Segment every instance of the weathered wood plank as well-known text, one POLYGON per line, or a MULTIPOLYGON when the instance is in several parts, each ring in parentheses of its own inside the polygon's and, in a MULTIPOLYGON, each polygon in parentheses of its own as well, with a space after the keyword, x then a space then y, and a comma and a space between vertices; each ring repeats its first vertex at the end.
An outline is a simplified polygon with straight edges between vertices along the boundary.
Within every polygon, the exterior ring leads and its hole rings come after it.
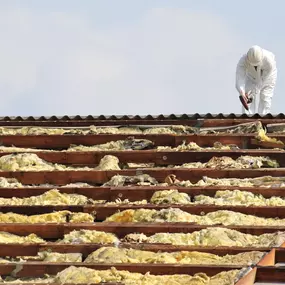
MULTIPOLYGON (((112 247, 112 245, 92 244, 60 244, 52 242, 48 242, 44 244, 0 244, 0 256, 2 257, 9 256, 13 257, 20 256, 35 256, 38 252, 47 250, 49 251, 63 253, 82 253, 84 258, 85 258, 91 253, 104 246, 108 246, 112 247)), ((206 252, 214 254, 223 256, 229 254, 235 254, 252 251, 256 251, 256 248, 250 247, 240 248, 242 247, 206 247, 184 246, 175 246, 167 244, 147 244, 143 243, 137 244, 124 243, 120 243, 119 248, 130 248, 149 251, 160 252, 193 251, 206 252)), ((263 248, 258 248, 259 251, 265 252, 269 252, 270 248, 265 247, 263 248)))
POLYGON ((157 191, 171 189, 176 189, 180 192, 188 193, 192 197, 198 195, 205 195, 213 197, 217 191, 222 190, 231 190, 229 191, 238 190, 243 191, 250 192, 257 195, 261 195, 267 198, 274 196, 281 197, 285 197, 285 187, 273 187, 269 188, 265 187, 249 187, 227 186, 214 186, 188 187, 190 188, 184 187, 170 186, 166 187, 154 186, 147 187, 137 186, 139 187, 131 186, 126 187, 111 187, 111 200, 114 201, 118 198, 122 200, 127 199, 130 201, 137 201, 145 199, 149 201, 154 193, 157 191))
MULTIPOLYGON (((81 224, 64 224, 64 232, 68 233, 74 230, 85 229, 102 231, 109 232, 116 234, 119 238, 123 238, 126 235, 132 233, 143 233, 147 235, 151 235, 159 232, 180 233, 188 233, 201 230, 201 229, 213 227, 217 227, 217 225, 211 226, 207 226, 197 225, 189 223, 119 223, 103 222, 105 223, 81 224)), ((255 235, 260 235, 264 233, 271 233, 279 231, 285 231, 285 227, 273 227, 251 226, 231 226, 227 227, 225 226, 219 225, 219 227, 227 228, 239 231, 245 233, 255 235)))
MULTIPOLYGON (((276 187, 271 188, 263 187, 248 187, 226 186, 214 186, 188 187, 166 186, 168 187, 156 186, 128 186, 124 187, 101 187, 63 188, 58 188, 61 193, 75 193, 87 196, 96 200, 101 200, 114 201, 119 198, 123 200, 125 199, 129 199, 129 201, 137 201, 145 199, 149 201, 154 192, 162 190, 176 189, 180 192, 188 193, 192 197, 200 195, 214 196, 218 190, 228 190, 232 191, 237 189, 241 191, 249 192, 269 198, 273 196, 285 197, 285 187, 276 187)), ((16 197, 20 198, 40 195, 48 191, 53 188, 47 187, 45 188, 41 187, 24 188, 0 188, 0 197, 5 198, 9 198, 16 197)))
MULTIPOLYGON (((66 263, 59 263, 27 262, 21 264, 21 270, 14 274, 14 276, 19 277, 27 277, 31 276, 36 277, 44 276, 45 274, 54 275, 70 266, 85 267, 92 269, 99 270, 105 270, 114 267, 119 270, 127 270, 131 272, 136 272, 144 274, 148 272, 159 275, 166 274, 170 275, 177 274, 186 274, 193 275, 200 272, 206 273, 209 276, 215 275, 222 271, 225 271, 242 268, 239 266, 199 266, 179 265, 175 264, 171 265, 165 264, 109 264, 111 265, 103 264, 98 264, 66 263)), ((0 275, 8 275, 12 273, 12 271, 16 269, 17 264, 0 264, 0 275)))
POLYGON ((8 178, 15 178, 24 184, 41 184, 50 183, 58 185, 63 185, 75 182, 84 182, 96 185, 104 183, 108 181, 115 175, 123 175, 132 176, 140 174, 148 174, 162 183, 168 175, 173 174, 180 180, 189 180, 193 183, 198 182, 204 176, 215 178, 244 178, 266 176, 271 176, 278 177, 285 176, 285 168, 280 168, 276 169, 271 168, 257 169, 233 169, 223 170, 199 168, 200 169, 166 168, 162 169, 156 168, 147 168, 145 169, 138 169, 134 170, 132 169, 113 171, 99 171, 95 170, 87 171, 57 171, 13 172, 0 172, 0 176, 8 178))
POLYGON ((29 126, 52 127, 87 127, 92 125, 99 126, 103 126, 142 125, 181 125, 196 126, 199 122, 199 125, 205 127, 228 126, 251 122, 258 121, 265 125, 270 124, 275 124, 284 123, 285 120, 280 118, 223 118, 203 119, 205 118, 194 119, 188 118, 174 119, 139 119, 131 118, 129 119, 116 119, 118 120, 110 119, 101 120, 99 119, 86 119, 78 120, 74 119, 68 120, 10 120, 0 121, 0 126, 29 126))
POLYGON ((285 218, 285 207, 272 207, 242 206, 226 206, 204 205, 176 205, 172 204, 158 205, 153 205, 150 204, 146 205, 125 205, 107 206, 103 205, 89 206, 84 207, 84 211, 90 213, 96 211, 96 221, 102 221, 113 214, 119 211, 123 211, 129 209, 152 209, 159 210, 167 208, 178 208, 186 212, 197 215, 200 215, 221 210, 226 210, 243 213, 248 215, 252 215, 262 217, 271 218, 275 217, 281 218, 285 218))
MULTIPOLYGON (((141 135, 142 134, 127 135, 119 134, 121 135, 103 134, 96 135, 30 135, 26 136, 18 135, 4 135, 0 136, 0 143, 5 146, 30 147, 49 149, 58 149, 67 148, 72 144, 80 145, 80 144, 89 146, 119 140, 124 140, 130 137, 141 139, 147 139, 153 141, 156 147, 165 145, 172 146, 177 146, 183 143, 183 141, 188 142, 195 142, 201 147, 212 146, 216 142, 220 142, 224 144, 234 144, 242 148, 256 148, 256 146, 251 143, 251 139, 255 138, 255 134, 217 134, 197 135, 193 134, 187 135, 171 135, 167 134, 141 135)), ((285 134, 268 134, 269 137, 273 137, 285 142, 285 134)))
MULTIPOLYGON (((99 164, 100 160, 106 155, 112 155, 117 157, 121 163, 154 163, 157 165, 166 165, 175 164, 179 165, 184 163, 195 162, 207 162, 213 157, 227 156, 236 159, 241 156, 245 155, 254 156, 268 156, 273 159, 277 160, 282 167, 285 166, 285 152, 281 150, 244 150, 243 149, 230 151, 226 150, 217 151, 219 150, 191 151, 178 152, 174 151, 158 151, 152 150, 130 151, 105 151, 83 152, 32 152, 41 158, 49 162, 71 165, 84 165, 91 166, 99 164)), ((11 154, 13 153, 0 153, 0 157, 11 154)))
POLYGON ((60 224, 52 223, 24 224, 19 223, 15 224, 10 224, 0 223, 0 231, 8 232, 14 234, 21 236, 25 236, 30 234, 33 233, 44 239, 57 239, 63 237, 64 231, 64 223, 60 224))
POLYGON ((105 143, 111 141, 124 140, 130 137, 141 138, 148 139, 154 142, 155 145, 166 145, 175 146, 175 136, 171 135, 109 135, 102 134, 98 135, 30 135, 26 136, 16 135, 10 135, 0 136, 0 143, 6 146, 29 147, 42 148, 51 149, 55 149, 68 148, 71 144, 82 145, 87 145, 87 146, 105 143))
POLYGON ((211 227, 215 227, 219 226, 240 231, 240 232, 258 235, 265 233, 271 233, 279 231, 285 231, 285 227, 273 227, 251 226, 228 226, 228 227, 220 225, 208 226, 199 225, 188 223, 112 223, 102 222, 100 223, 86 223, 74 224, 70 223, 54 224, 23 224, 19 223, 15 224, 6 224, 0 223, 0 231, 8 232, 22 236, 33 233, 45 239, 58 239, 63 237, 64 233, 68 233, 74 230, 86 229, 109 232, 116 234, 119 238, 123 238, 126 235, 132 233, 143 233, 147 235, 151 235, 158 232, 183 233, 188 233, 211 227))
POLYGON ((73 212, 85 212, 89 213, 96 212, 96 221, 103 221, 107 217, 119 211, 123 211, 127 209, 152 209, 159 210, 167 208, 178 208, 184 211, 192 214, 199 215, 220 210, 226 210, 238 212, 250 215, 253 215, 267 218, 272 217, 285 218, 285 207, 277 206, 279 207, 262 206, 264 207, 252 206, 249 207, 245 206, 226 206, 204 205, 177 205, 173 204, 157 205, 150 204, 144 205, 117 205, 107 206, 103 204, 102 205, 98 205, 80 206, 0 206, 0 212, 4 213, 8 213, 10 212, 27 215, 34 215, 39 214, 50 213, 55 211, 59 211, 66 210, 73 212))
POLYGON ((52 189, 57 189, 62 193, 67 193, 71 194, 74 193, 84 195, 90 198, 97 200, 109 200, 111 199, 110 194, 111 196, 110 188, 108 187, 72 187, 74 188, 70 187, 69 188, 65 187, 60 188, 55 186, 56 187, 42 187, 24 188, 26 187, 20 188, 0 188, 0 197, 5 198, 9 198, 16 197, 20 198, 40 195, 52 189))

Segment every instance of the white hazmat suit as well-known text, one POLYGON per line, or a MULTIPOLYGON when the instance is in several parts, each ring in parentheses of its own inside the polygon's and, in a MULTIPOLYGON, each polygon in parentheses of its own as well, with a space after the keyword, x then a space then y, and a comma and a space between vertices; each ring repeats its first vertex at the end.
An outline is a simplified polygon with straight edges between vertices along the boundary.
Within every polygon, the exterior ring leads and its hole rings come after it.
POLYGON ((249 112, 242 106, 242 113, 251 114, 257 113, 263 115, 270 113, 272 99, 276 82, 277 76, 277 70, 276 66, 275 55, 269 51, 263 49, 258 46, 254 46, 249 49, 249 51, 241 57, 237 65, 236 72, 236 89, 238 90, 239 94, 243 96, 250 93, 250 96, 252 96, 252 103, 248 104, 249 108, 249 112))

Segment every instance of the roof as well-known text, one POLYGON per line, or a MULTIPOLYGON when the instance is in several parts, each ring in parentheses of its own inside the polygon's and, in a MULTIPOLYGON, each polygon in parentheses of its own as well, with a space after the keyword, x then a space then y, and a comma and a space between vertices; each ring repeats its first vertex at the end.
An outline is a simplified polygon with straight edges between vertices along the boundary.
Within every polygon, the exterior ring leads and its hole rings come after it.
MULTIPOLYGON (((268 280, 272 277, 284 279, 284 270, 273 266, 278 262, 285 262, 284 243, 274 250, 272 244, 263 248, 244 248, 240 246, 223 247, 219 246, 212 247, 181 245, 136 243, 128 244, 122 239, 126 234, 140 232, 148 236, 159 232, 190 233, 209 227, 203 224, 185 223, 155 223, 149 224, 141 223, 103 223, 104 219, 119 211, 142 208, 160 210, 166 208, 178 208, 188 213, 201 216, 219 210, 230 210, 260 217, 285 219, 285 206, 260 206, 244 205, 234 206, 198 204, 167 204, 157 205, 150 202, 151 196, 157 191, 164 189, 177 189, 181 192, 187 193, 192 200, 198 195, 214 196, 219 189, 232 191, 237 189, 268 198, 278 196, 285 200, 284 187, 279 183, 266 188, 258 186, 235 186, 227 185, 217 186, 193 185, 199 181, 210 178, 258 178, 266 175, 274 177, 285 177, 285 152, 268 147, 269 139, 263 144, 258 144, 256 133, 251 131, 245 135, 236 133, 210 134, 190 134, 131 134, 132 138, 148 139, 147 144, 153 143, 150 149, 110 149, 67 151, 71 144, 90 146, 107 143, 113 141, 129 139, 130 134, 97 134, 85 135, 81 133, 74 133, 51 135, 46 133, 42 135, 32 133, 31 135, 19 134, 0 135, 0 166, 2 168, 1 157, 9 155, 14 159, 17 155, 16 150, 5 152, 5 147, 39 148, 22 152, 35 154, 50 165, 63 165, 71 167, 85 166, 92 169, 47 170, 19 170, 16 159, 10 169, 0 169, 0 199, 15 197, 20 198, 40 195, 54 188, 58 189, 60 193, 79 194, 89 198, 87 204, 69 205, 31 205, 21 206, 0 204, 1 212, 5 213, 12 212, 29 215, 65 210, 89 214, 96 211, 95 222, 72 224, 69 217, 64 223, 43 224, 39 223, 18 224, 14 222, 1 223, 0 212, 0 230, 23 236, 33 233, 49 243, 39 244, 1 244, 0 234, 0 257, 36 255, 40 251, 48 248, 56 252, 82 252, 83 258, 104 245, 97 243, 81 243, 80 236, 69 244, 55 243, 55 240, 63 239, 64 235, 75 230, 87 229, 114 233, 120 240, 118 248, 131 248, 158 251, 199 251, 224 256, 258 250, 263 250, 265 254, 258 268, 255 263, 247 266, 249 273, 243 272, 246 278, 256 279, 258 275, 258 281, 268 280), (167 186, 155 185, 120 185, 104 184, 117 175, 132 177, 143 174, 150 175, 153 180, 161 183, 170 179, 189 180, 194 184, 187 187, 170 182, 167 186), (247 161, 256 167, 242 168, 224 168, 206 166, 191 168, 182 167, 172 168, 166 166, 197 162, 206 163, 212 159, 226 156, 234 160, 243 155, 251 156, 247 161), (104 170, 93 169, 107 155, 119 158, 118 169, 104 170), (103 203, 91 204, 90 199, 111 201, 127 199, 131 201, 147 199, 147 204, 132 205, 128 204, 117 204, 107 205, 103 203), (6 187, 1 184, 1 177, 17 179, 22 184, 21 188, 6 187), (258 168, 259 164, 252 163, 252 158, 262 156, 271 160, 265 169, 258 168), (174 148, 193 141, 203 148, 184 151, 174 148), (217 141, 224 145, 236 144, 237 148, 232 146, 223 151, 217 148, 208 149, 217 141), (154 163, 157 167, 129 166, 128 163, 154 163), (80 182, 91 184, 80 187, 74 186, 61 187, 66 184, 80 182), (156 147, 162 145, 173 148, 157 151, 156 147), (280 164, 277 168, 270 163, 275 160, 280 164)), ((63 126, 78 128, 95 124, 96 126, 149 124, 150 125, 184 124, 192 126, 205 126, 209 127, 233 125, 251 121, 261 121, 264 126, 273 123, 285 123, 285 114, 261 116, 257 114, 252 116, 231 114, 186 114, 173 115, 119 116, 102 116, 0 117, 0 125, 8 128, 14 126, 49 126, 61 128, 63 126), (197 124, 198 120, 205 120, 204 124, 197 124)), ((72 265, 100 269, 115 267, 120 270, 156 274, 195 274, 201 271, 211 276, 223 271, 241 269, 241 265, 214 266, 213 264, 123 264, 99 264, 52 262, 33 261, 21 263, 15 262, 21 270, 14 271, 15 266, 8 263, 0 265, 0 275, 12 275, 18 277, 48 274, 53 275, 72 265)), ((280 227, 246 225, 211 225, 215 227, 223 227, 258 236, 265 233, 274 233, 285 230, 285 224, 280 227)), ((277 137, 285 144, 285 133, 271 133, 269 137, 277 137)), ((25 163, 33 169, 33 164, 26 159, 25 163)))

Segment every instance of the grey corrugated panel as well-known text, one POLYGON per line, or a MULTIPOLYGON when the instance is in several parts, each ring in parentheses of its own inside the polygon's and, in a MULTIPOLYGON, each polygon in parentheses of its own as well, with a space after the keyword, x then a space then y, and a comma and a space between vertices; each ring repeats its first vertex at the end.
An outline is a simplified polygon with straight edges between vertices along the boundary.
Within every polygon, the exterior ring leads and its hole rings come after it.
POLYGON ((208 113, 204 114, 200 114, 197 113, 193 114, 173 114, 165 115, 167 114, 151 115, 117 115, 101 115, 95 116, 91 115, 83 116, 78 115, 72 116, 65 115, 63 116, 44 116, 36 117, 30 116, 26 117, 16 116, 10 116, 0 117, 0 121, 66 121, 97 120, 149 120, 185 120, 208 119, 219 119, 252 118, 257 119, 261 118, 276 119, 285 119, 284 113, 276 114, 275 115, 269 114, 262 116, 258 114, 249 115, 243 114, 236 114, 232 113, 228 114, 221 114, 223 113, 214 114, 208 113))

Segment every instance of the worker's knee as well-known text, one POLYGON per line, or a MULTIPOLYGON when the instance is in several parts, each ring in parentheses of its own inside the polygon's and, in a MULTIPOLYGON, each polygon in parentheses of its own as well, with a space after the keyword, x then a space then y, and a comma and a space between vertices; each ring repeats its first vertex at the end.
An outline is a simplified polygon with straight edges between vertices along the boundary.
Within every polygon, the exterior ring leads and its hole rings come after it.
POLYGON ((261 100, 265 100, 267 98, 272 98, 273 96, 273 92, 272 92, 268 90, 267 91, 261 92, 260 93, 260 98, 261 100))
POLYGON ((266 100, 267 97, 269 99, 273 97, 274 90, 275 84, 269 84, 265 86, 260 90, 260 99, 262 100, 266 100))

